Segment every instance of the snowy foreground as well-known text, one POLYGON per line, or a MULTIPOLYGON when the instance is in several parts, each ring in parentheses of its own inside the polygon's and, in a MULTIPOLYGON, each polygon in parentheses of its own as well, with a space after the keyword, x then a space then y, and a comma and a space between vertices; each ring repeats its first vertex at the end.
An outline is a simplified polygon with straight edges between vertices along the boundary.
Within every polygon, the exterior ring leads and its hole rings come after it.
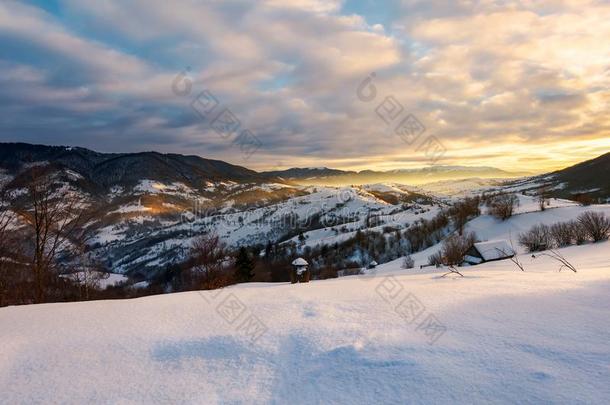
POLYGON ((562 249, 580 272, 557 271, 558 265, 549 258, 521 255, 528 271, 518 272, 508 260, 464 269, 465 278, 440 278, 439 269, 411 274, 396 262, 382 267, 375 276, 342 278, 299 285, 248 284, 216 292, 172 294, 132 300, 11 307, 0 309, 0 403, 351 403, 465 403, 469 402, 528 403, 609 403, 610 396, 610 242, 562 249))

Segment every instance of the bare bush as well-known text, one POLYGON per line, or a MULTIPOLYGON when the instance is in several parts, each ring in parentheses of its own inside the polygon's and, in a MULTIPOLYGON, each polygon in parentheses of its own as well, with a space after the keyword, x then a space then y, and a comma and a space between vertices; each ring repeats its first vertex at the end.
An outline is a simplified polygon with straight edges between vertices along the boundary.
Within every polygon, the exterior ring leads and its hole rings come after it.
POLYGON ((577 245, 581 245, 586 242, 588 237, 587 233, 582 225, 577 221, 571 221, 568 223, 571 228, 571 230, 574 240, 577 245))
POLYGON ((428 261, 429 265, 433 265, 437 267, 441 266, 443 263, 443 258, 442 253, 443 252, 439 251, 428 257, 428 261))
POLYGON ((564 247, 569 246, 573 243, 574 237, 574 229, 572 224, 568 222, 560 222, 552 225, 549 229, 549 236, 552 241, 554 246, 559 247, 564 247))
POLYGON ((519 243, 528 249, 529 252, 533 252, 540 251, 544 250, 552 246, 549 227, 543 224, 534 225, 530 230, 520 234, 519 237, 519 243))
POLYGON ((453 235, 449 237, 444 241, 442 249, 442 263, 448 266, 455 266, 461 264, 466 253, 476 241, 476 236, 472 232, 461 236, 459 235, 453 235))
POLYGON ((591 211, 587 211, 579 216, 577 220, 580 224, 588 236, 590 238, 595 242, 608 239, 610 235, 610 219, 606 217, 603 213, 599 213, 591 211))
POLYGON ((404 257, 403 262, 401 267, 404 269, 409 269, 413 268, 415 264, 413 258, 409 255, 408 255, 404 257))
POLYGON ((519 201, 516 195, 512 194, 500 194, 489 201, 489 213, 494 216, 502 220, 505 220, 509 218, 513 215, 515 209, 518 205, 519 201))

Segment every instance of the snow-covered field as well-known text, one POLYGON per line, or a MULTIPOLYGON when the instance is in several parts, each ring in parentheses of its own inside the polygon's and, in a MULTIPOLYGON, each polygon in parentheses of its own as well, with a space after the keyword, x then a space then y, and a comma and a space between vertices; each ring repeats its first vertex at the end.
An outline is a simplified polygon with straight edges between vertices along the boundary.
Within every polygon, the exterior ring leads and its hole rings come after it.
POLYGON ((0 403, 350 403, 609 403, 610 393, 610 242, 565 248, 561 252, 575 264, 579 272, 557 271, 559 266, 549 258, 521 255, 527 271, 518 272, 508 260, 464 269, 465 278, 440 278, 436 268, 425 273, 402 270, 396 261, 374 276, 358 276, 300 284, 246 284, 218 291, 183 293, 129 300, 23 306, 0 308, 0 403))

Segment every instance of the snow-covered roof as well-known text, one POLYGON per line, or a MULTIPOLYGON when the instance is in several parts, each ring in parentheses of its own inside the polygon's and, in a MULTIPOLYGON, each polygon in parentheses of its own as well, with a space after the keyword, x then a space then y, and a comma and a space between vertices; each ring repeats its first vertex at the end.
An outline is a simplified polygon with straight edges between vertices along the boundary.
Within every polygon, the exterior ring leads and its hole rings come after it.
POLYGON ((379 265, 378 264, 374 259, 370 264, 370 265, 375 266, 379 265))
POLYGON ((465 255, 467 256, 464 256, 464 261, 471 264, 480 264, 483 260, 483 259, 469 255, 465 255))
POLYGON ((296 258, 292 263, 293 266, 307 266, 308 264, 308 262, 302 258, 296 258))
POLYGON ((509 257, 513 256, 515 253, 509 243, 505 240, 493 240, 489 241, 483 242, 478 242, 473 245, 481 255, 485 261, 495 260, 509 257))

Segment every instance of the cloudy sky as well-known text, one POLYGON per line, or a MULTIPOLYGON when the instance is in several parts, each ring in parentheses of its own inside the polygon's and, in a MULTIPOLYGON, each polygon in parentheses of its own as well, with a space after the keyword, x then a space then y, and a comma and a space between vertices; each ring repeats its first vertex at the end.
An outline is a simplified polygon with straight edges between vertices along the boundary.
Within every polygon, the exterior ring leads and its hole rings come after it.
POLYGON ((354 169, 387 169, 425 166, 431 164, 488 165, 511 170, 544 171, 600 155, 610 150, 610 2, 589 0, 384 0, 185 0, 170 2, 163 0, 1 0, 0 13, 0 140, 79 146, 110 152, 151 150, 195 154, 260 169, 276 169, 297 166, 324 166, 354 169))

